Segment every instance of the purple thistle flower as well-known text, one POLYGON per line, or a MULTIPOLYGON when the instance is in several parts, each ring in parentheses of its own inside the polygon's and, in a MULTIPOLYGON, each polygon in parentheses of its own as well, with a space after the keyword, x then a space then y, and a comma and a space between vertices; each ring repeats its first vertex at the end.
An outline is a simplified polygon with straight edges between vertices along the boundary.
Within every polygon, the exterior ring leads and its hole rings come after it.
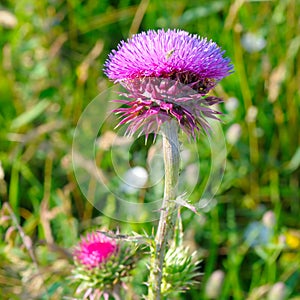
POLYGON ((93 299, 97 300, 101 298, 108 299, 109 295, 113 295, 115 291, 119 290, 120 286, 126 287, 124 280, 128 279, 135 263, 135 258, 137 247, 128 246, 122 241, 98 231, 95 231, 82 238, 73 251, 74 265, 74 269, 72 270, 74 282, 78 283, 76 294, 81 295, 81 299, 93 299))
POLYGON ((100 265, 104 262, 108 260, 111 256, 117 252, 118 248, 115 241, 103 234, 99 232, 95 232, 93 233, 87 234, 86 238, 82 238, 80 242, 76 248, 73 255, 75 260, 80 264, 90 269, 101 266, 100 265))
POLYGON ((118 101, 127 106, 114 110, 123 118, 119 125, 128 123, 127 133, 132 134, 140 129, 147 135, 151 132, 157 133, 162 123, 174 118, 178 121, 179 126, 188 134, 194 136, 202 128, 206 131, 210 128, 205 118, 215 118, 218 112, 208 107, 222 100, 218 98, 206 96, 209 91, 223 78, 229 75, 233 68, 229 59, 223 57, 224 52, 213 42, 181 30, 160 30, 156 31, 150 30, 133 36, 126 42, 122 41, 119 45, 117 50, 113 50, 105 64, 105 73, 110 79, 123 85, 129 92, 122 95, 129 99, 118 101))

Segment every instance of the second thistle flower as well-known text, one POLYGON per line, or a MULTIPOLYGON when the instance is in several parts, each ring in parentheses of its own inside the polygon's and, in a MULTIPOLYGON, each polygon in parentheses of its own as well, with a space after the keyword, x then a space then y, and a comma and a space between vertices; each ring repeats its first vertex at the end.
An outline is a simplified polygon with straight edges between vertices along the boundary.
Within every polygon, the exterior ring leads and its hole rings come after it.
POLYGON ((73 279, 78 285, 76 293, 83 295, 83 299, 100 299, 102 295, 108 299, 108 295, 113 294, 116 289, 118 290, 120 286, 124 285, 124 279, 130 275, 130 270, 133 268, 134 264, 135 247, 131 248, 126 246, 123 242, 115 240, 99 232, 92 232, 83 237, 75 249, 73 254, 75 266, 73 273, 73 279))

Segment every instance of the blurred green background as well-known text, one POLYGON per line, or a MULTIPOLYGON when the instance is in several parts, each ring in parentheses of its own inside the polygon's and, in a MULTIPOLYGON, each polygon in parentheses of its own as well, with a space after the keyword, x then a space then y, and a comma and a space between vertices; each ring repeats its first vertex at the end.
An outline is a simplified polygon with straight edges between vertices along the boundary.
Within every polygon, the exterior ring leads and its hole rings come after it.
MULTIPOLYGON (((218 43, 232 60, 236 71, 218 85, 214 93, 225 100, 219 109, 224 112, 222 125, 227 143, 227 164, 222 184, 215 198, 217 203, 198 216, 185 209, 182 210, 186 239, 191 249, 199 251, 203 259, 199 267, 203 275, 193 289, 177 299, 222 299, 247 300, 262 299, 275 300, 270 291, 275 283, 285 283, 285 299, 300 299, 300 191, 299 184, 300 148, 299 119, 300 97, 300 2, 296 0, 260 1, 196 1, 134 0, 108 1, 81 0, 19 1, 2 0, 0 4, 0 142, 0 193, 1 205, 0 234, 0 299, 61 299, 65 296, 73 297, 75 289, 68 279, 72 265, 71 251, 81 234, 93 228, 120 229, 122 233, 150 231, 156 223, 135 224, 123 223, 106 217, 92 206, 85 198, 78 187, 71 164, 71 148, 74 129, 84 109, 92 99, 113 85, 103 74, 103 65, 110 51, 116 47, 119 41, 144 30, 163 28, 178 28, 207 37, 218 43), (222 270, 224 278, 222 287, 211 288, 210 276, 217 270, 222 270)), ((146 292, 141 275, 144 271, 143 260, 129 290, 127 299, 138 299, 146 292)), ((198 142, 204 161, 201 165, 201 174, 209 173, 210 165, 205 161, 209 147, 200 135, 198 142)), ((112 168, 109 156, 101 155, 99 165, 105 170, 112 168)), ((133 151, 145 156, 142 144, 133 151)), ((147 202, 147 194, 143 191, 136 196, 147 202)), ((200 193, 197 187, 190 197, 194 201, 200 193)), ((108 196, 113 203, 113 195, 108 196)))

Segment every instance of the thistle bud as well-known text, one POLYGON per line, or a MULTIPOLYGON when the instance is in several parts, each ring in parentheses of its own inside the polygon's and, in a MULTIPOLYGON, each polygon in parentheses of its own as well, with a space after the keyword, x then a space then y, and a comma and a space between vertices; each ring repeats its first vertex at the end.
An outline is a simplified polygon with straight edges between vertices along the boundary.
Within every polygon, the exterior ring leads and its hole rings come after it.
POLYGON ((189 248, 185 246, 181 245, 177 246, 173 245, 166 253, 165 262, 163 271, 162 286, 162 295, 170 300, 172 295, 185 292, 190 289, 191 286, 197 282, 195 279, 200 274, 197 270, 197 266, 200 261, 196 261, 196 252, 189 254, 189 248))

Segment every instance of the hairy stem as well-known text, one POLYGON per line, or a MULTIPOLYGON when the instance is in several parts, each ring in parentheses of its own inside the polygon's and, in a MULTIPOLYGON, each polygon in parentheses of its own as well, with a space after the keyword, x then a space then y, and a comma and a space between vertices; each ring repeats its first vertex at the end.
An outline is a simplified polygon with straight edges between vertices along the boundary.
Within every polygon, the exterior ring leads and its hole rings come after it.
POLYGON ((179 172, 180 154, 178 136, 178 126, 176 122, 172 120, 173 121, 167 122, 163 125, 161 130, 163 138, 163 149, 165 172, 165 180, 164 195, 158 227, 155 239, 155 248, 151 258, 148 300, 157 300, 161 299, 161 287, 163 272, 163 266, 167 243, 172 236, 173 230, 175 226, 175 218, 176 216, 175 211, 176 205, 175 201, 176 197, 179 172))

